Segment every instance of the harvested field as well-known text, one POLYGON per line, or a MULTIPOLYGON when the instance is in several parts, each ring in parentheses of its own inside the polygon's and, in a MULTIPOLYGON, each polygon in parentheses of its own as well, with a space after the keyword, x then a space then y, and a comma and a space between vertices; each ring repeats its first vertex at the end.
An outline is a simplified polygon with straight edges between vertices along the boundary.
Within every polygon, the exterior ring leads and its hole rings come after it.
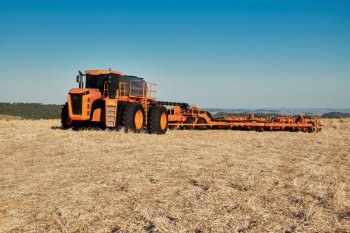
POLYGON ((5 115, 0 114, 0 120, 6 120, 4 121, 15 120, 21 120, 22 118, 17 116, 13 116, 5 115))
POLYGON ((87 131, 60 130, 58 120, 0 120, 0 232, 198 232, 350 232, 350 120, 323 120, 323 131, 315 134, 283 132, 214 131, 170 131, 165 135, 132 134, 99 130, 87 131))

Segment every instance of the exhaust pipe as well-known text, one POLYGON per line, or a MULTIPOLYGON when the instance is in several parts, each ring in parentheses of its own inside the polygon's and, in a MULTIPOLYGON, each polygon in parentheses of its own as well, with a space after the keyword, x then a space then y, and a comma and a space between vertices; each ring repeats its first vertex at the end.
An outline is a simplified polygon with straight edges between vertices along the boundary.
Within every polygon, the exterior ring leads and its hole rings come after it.
POLYGON ((84 85, 83 80, 83 74, 80 70, 79 73, 76 77, 76 82, 80 83, 79 84, 79 88, 82 89, 84 85))

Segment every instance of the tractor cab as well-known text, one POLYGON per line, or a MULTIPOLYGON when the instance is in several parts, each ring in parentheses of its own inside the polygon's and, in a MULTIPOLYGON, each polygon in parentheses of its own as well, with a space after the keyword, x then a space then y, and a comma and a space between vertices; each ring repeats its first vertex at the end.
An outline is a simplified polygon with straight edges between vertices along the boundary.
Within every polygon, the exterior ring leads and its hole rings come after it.
POLYGON ((79 83, 79 87, 83 87, 83 76, 86 76, 86 81, 85 88, 92 89, 98 89, 103 97, 106 98, 114 99, 124 95, 125 97, 130 95, 140 97, 147 95, 147 85, 145 81, 141 78, 135 76, 123 75, 123 73, 118 71, 106 70, 87 70, 84 75, 80 72, 76 79, 79 83))

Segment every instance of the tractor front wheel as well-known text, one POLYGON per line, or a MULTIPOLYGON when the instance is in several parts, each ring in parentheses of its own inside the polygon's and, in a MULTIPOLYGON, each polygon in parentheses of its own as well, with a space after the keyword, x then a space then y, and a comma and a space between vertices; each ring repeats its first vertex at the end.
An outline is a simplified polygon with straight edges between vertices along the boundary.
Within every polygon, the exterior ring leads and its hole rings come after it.
POLYGON ((64 129, 68 129, 72 127, 72 123, 73 123, 71 119, 69 117, 68 107, 68 103, 65 103, 65 104, 62 109, 61 116, 61 124, 64 129))

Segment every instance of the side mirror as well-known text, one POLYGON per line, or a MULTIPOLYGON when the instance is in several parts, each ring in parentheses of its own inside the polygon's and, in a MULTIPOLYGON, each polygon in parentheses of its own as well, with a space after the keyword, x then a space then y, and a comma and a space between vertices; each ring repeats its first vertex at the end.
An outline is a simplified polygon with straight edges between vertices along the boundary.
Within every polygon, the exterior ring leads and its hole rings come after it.
POLYGON ((76 82, 80 82, 81 81, 81 77, 82 76, 78 75, 76 77, 76 82))

